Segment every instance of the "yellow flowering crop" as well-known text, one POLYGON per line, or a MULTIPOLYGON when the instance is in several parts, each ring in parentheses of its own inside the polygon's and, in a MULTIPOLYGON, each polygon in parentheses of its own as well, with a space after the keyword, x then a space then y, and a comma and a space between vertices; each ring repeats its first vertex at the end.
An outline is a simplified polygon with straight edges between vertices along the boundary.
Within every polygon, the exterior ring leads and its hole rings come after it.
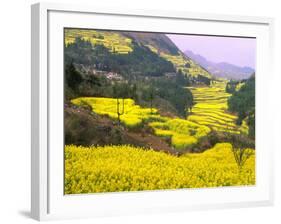
POLYGON ((189 87, 194 97, 195 105, 192 110, 192 114, 188 116, 187 120, 203 125, 205 125, 217 131, 229 132, 238 134, 241 132, 247 134, 248 128, 245 121, 241 127, 237 126, 235 122, 236 122, 237 116, 234 115, 227 112, 227 99, 232 95, 225 92, 226 81, 217 82, 208 87, 207 86, 201 87, 189 87))
POLYGON ((219 143, 213 148, 199 154, 186 154, 180 157, 176 157, 162 152, 157 152, 152 150, 123 145, 117 146, 91 147, 86 147, 70 145, 65 146, 65 193, 70 194, 103 192, 132 191, 164 189, 193 188, 200 188, 226 186, 251 185, 255 185, 255 155, 253 154, 246 162, 242 169, 239 170, 232 154, 231 145, 227 143, 219 143))
POLYGON ((199 139, 207 135, 210 131, 208 127, 203 125, 199 125, 193 122, 186 120, 177 118, 175 119, 169 119, 164 122, 152 122, 148 124, 154 129, 155 136, 156 135, 162 137, 171 137, 171 143, 175 148, 179 149, 183 149, 187 147, 191 146, 197 143, 199 139))
POLYGON ((99 44, 97 45, 102 45, 107 48, 110 52, 120 54, 127 54, 133 51, 132 41, 133 40, 129 38, 125 38, 121 35, 115 32, 105 31, 87 30, 86 28, 85 30, 81 29, 65 29, 65 45, 69 44, 74 43, 76 38, 81 38, 85 41, 89 41, 93 46, 99 44))
MULTIPOLYGON (((130 99, 124 99, 124 113, 119 117, 122 123, 129 128, 134 128, 140 126, 144 121, 153 120, 163 120, 166 118, 161 118, 157 113, 157 109, 152 108, 152 114, 150 108, 143 108, 135 104, 134 100, 130 99)), ((117 105, 116 103, 117 99, 113 98, 91 97, 81 97, 72 100, 71 102, 76 105, 80 105, 86 103, 92 107, 93 111, 100 115, 107 115, 111 118, 117 120, 117 105)), ((122 100, 120 102, 122 105, 122 100)))
MULTIPOLYGON (((171 142, 172 146, 178 149, 182 149, 193 145, 197 143, 199 139, 207 135, 211 130, 206 125, 200 124, 195 123, 190 120, 188 120, 177 118, 171 119, 173 118, 164 117, 158 114, 157 109, 153 108, 151 113, 151 108, 143 108, 135 104, 134 100, 130 99, 124 99, 124 113, 120 117, 121 122, 128 128, 134 128, 140 126, 143 122, 147 122, 149 126, 153 128, 154 134, 160 137, 166 137, 171 138, 171 142)), ((117 114, 116 99, 112 98, 86 97, 82 97, 71 100, 73 104, 78 105, 85 103, 91 106, 94 112, 101 115, 106 115, 113 119, 117 120, 117 114)))

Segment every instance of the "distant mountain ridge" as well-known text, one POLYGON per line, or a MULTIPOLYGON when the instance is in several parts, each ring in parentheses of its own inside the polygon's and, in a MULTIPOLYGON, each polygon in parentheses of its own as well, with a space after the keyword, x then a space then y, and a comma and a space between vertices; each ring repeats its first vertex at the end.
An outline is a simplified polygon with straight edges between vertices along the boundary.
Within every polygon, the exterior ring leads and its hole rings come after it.
POLYGON ((242 67, 225 62, 216 63, 214 62, 209 61, 204 57, 198 54, 194 54, 192 51, 188 50, 184 52, 185 55, 193 60, 203 67, 216 77, 221 78, 234 79, 236 80, 247 79, 256 71, 250 67, 246 66, 242 67))

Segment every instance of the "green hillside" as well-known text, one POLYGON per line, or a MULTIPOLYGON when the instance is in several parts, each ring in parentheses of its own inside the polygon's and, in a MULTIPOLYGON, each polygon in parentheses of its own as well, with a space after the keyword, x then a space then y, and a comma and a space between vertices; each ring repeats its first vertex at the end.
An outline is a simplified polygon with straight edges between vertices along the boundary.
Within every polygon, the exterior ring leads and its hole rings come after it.
POLYGON ((126 38, 122 35, 116 32, 104 31, 89 30, 77 29, 65 29, 65 44, 68 45, 75 42, 76 38, 80 38, 84 40, 84 41, 88 41, 93 45, 102 45, 106 47, 109 51, 113 53, 124 54, 128 54, 128 53, 133 51, 132 44, 132 39, 128 38, 126 38))
POLYGON ((122 32, 100 31, 92 30, 70 29, 65 29, 65 44, 68 45, 74 43, 76 40, 76 38, 80 38, 85 41, 89 41, 93 46, 98 45, 102 45, 106 47, 111 53, 122 54, 127 54, 133 52, 134 48, 132 42, 135 42, 144 46, 147 46, 151 51, 170 62, 174 65, 177 70, 181 70, 185 74, 190 75, 194 77, 198 76, 199 74, 210 78, 213 76, 203 68, 192 60, 184 55, 168 37, 163 34, 146 33, 134 32, 122 32))

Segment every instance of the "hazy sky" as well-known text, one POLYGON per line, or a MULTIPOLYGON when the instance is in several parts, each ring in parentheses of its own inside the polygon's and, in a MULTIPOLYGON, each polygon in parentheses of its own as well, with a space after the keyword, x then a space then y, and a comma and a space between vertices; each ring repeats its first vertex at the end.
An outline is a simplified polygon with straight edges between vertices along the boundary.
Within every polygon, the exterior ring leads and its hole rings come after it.
POLYGON ((191 50, 194 54, 199 54, 207 59, 207 60, 215 62, 227 62, 235 65, 242 66, 247 66, 251 67, 255 69, 256 51, 256 39, 250 38, 223 37, 209 36, 185 35, 177 35, 171 34, 167 35, 183 52, 187 50, 191 50))

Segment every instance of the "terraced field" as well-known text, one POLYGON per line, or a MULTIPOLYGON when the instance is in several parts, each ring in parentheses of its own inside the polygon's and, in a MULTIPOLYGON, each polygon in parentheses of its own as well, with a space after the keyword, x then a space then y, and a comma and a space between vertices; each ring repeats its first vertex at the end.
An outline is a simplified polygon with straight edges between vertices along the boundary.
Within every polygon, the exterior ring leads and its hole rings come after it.
MULTIPOLYGON (((123 102, 120 98, 120 112, 122 112, 120 116, 120 121, 128 128, 136 128, 141 125, 146 121, 161 121, 166 120, 165 118, 160 116, 155 108, 149 109, 151 108, 143 108, 135 104, 134 100, 130 99, 124 99, 124 110, 123 107, 123 102)), ((91 106, 94 112, 100 115, 105 115, 110 117, 111 119, 116 120, 118 119, 117 110, 117 99, 113 98, 93 97, 81 97, 72 100, 72 103, 79 106, 85 104, 91 106)))
POLYGON ((217 81, 210 86, 212 87, 189 87, 192 93, 195 101, 195 105, 192 110, 192 115, 188 116, 188 120, 192 121, 199 124, 206 125, 211 128, 218 131, 229 132, 233 133, 248 132, 245 121, 241 127, 236 125, 235 122, 238 117, 234 115, 227 112, 227 99, 232 95, 225 92, 226 81, 217 81))
POLYGON ((69 44, 74 43, 76 38, 80 37, 81 38, 85 41, 87 41, 91 42, 93 46, 97 44, 102 45, 109 49, 110 52, 120 54, 126 54, 133 51, 132 45, 132 41, 130 38, 126 38, 118 33, 115 32, 105 31, 87 30, 75 29, 65 29, 65 45, 69 44))
MULTIPOLYGON (((211 74, 205 70, 200 66, 193 61, 193 60, 186 58, 187 57, 182 54, 184 53, 179 52, 179 55, 173 55, 160 52, 160 57, 162 57, 168 61, 169 61, 172 63, 173 63, 177 70, 181 69, 181 71, 185 73, 195 77, 199 75, 197 74, 200 74, 206 77, 211 78, 211 74), (189 64, 189 67, 185 65, 189 64)), ((151 51, 158 54, 158 50, 154 47, 150 45, 147 45, 147 47, 149 47, 151 51)))
MULTIPOLYGON (((198 142, 198 140, 205 136, 210 132, 210 128, 205 125, 198 124, 184 119, 176 118, 173 119, 168 117, 162 116, 159 114, 156 108, 144 108, 139 106, 135 104, 134 100, 130 99, 124 99, 124 111, 122 108, 122 115, 120 115, 120 120, 124 126, 130 129, 135 129, 141 127, 145 124, 149 125, 154 131, 154 135, 165 138, 170 139, 171 145, 177 149, 183 149, 187 147, 192 146, 198 142)), ((111 119, 116 120, 118 119, 117 110, 117 99, 111 98, 87 97, 81 97, 72 100, 72 103, 78 106, 85 104, 90 105, 94 112, 100 115, 105 115, 110 117, 111 119)))
MULTIPOLYGON (((76 38, 80 38, 84 40, 84 41, 88 41, 94 46, 98 44, 106 47, 110 52, 118 54, 127 54, 133 51, 132 40, 131 38, 126 38, 120 34, 116 32, 105 31, 74 29, 65 29, 65 44, 67 45, 75 42, 76 38)), ((179 51, 179 55, 174 55, 166 54, 160 51, 160 57, 164 58, 169 61, 173 63, 177 70, 181 69, 184 73, 188 73, 192 76, 196 76, 200 74, 210 78, 211 77, 210 73, 209 73, 193 61, 187 58, 179 51), (185 66, 189 63, 189 67, 185 66)), ((154 47, 150 45, 146 45, 152 51, 158 54, 158 50, 154 47)))
MULTIPOLYGON (((125 145, 113 145, 85 147, 72 145, 66 145, 65 150, 65 194, 71 194, 105 192, 131 191, 165 189, 194 188, 253 185, 255 184, 255 150, 247 149, 251 156, 240 170, 235 161, 232 150, 232 145, 228 143, 220 143, 202 153, 188 153, 178 157, 162 152, 155 151, 151 149, 125 145)), ((177 149, 182 149, 197 143, 199 139, 207 135, 211 128, 215 130, 237 132, 235 121, 236 117, 226 112, 227 106, 226 101, 229 96, 224 90, 225 83, 217 83, 210 87, 193 87, 192 90, 195 96, 196 104, 193 109, 194 113, 186 119, 164 117, 159 114, 157 109, 143 108, 138 105, 131 99, 124 99, 124 112, 120 119, 123 125, 130 128, 146 124, 153 128, 155 135, 164 138, 169 138, 172 146, 177 149)), ((82 97, 71 100, 77 106, 85 104, 90 105, 95 113, 109 117, 116 121, 116 99, 112 98, 82 97)))
MULTIPOLYGON (((71 145, 66 145, 65 150, 65 194, 71 194, 105 192, 131 191, 165 189, 218 187, 223 186, 255 185, 255 150, 247 149, 251 155, 244 165, 242 170, 238 167, 232 152, 232 145, 228 143, 218 143, 212 148, 200 153, 187 153, 178 157, 163 152, 155 151, 151 148, 144 148, 126 145, 111 145, 86 147, 71 145)), ((207 136, 212 129, 220 131, 238 133, 240 128, 235 125, 236 116, 227 112, 227 98, 231 95, 225 92, 225 82, 218 82, 209 87, 190 87, 196 102, 192 114, 187 119, 173 118, 161 116, 155 108, 145 108, 138 105, 131 99, 124 99, 124 111, 120 118, 123 125, 129 129, 146 125, 150 126, 154 130, 154 135, 164 138, 168 138, 171 146, 178 150, 184 149, 197 143, 202 137, 207 136)), ((117 99, 111 98, 87 97, 81 97, 72 100, 73 104, 80 106, 85 104, 90 105, 93 111, 100 115, 107 116, 116 121, 117 99)))

